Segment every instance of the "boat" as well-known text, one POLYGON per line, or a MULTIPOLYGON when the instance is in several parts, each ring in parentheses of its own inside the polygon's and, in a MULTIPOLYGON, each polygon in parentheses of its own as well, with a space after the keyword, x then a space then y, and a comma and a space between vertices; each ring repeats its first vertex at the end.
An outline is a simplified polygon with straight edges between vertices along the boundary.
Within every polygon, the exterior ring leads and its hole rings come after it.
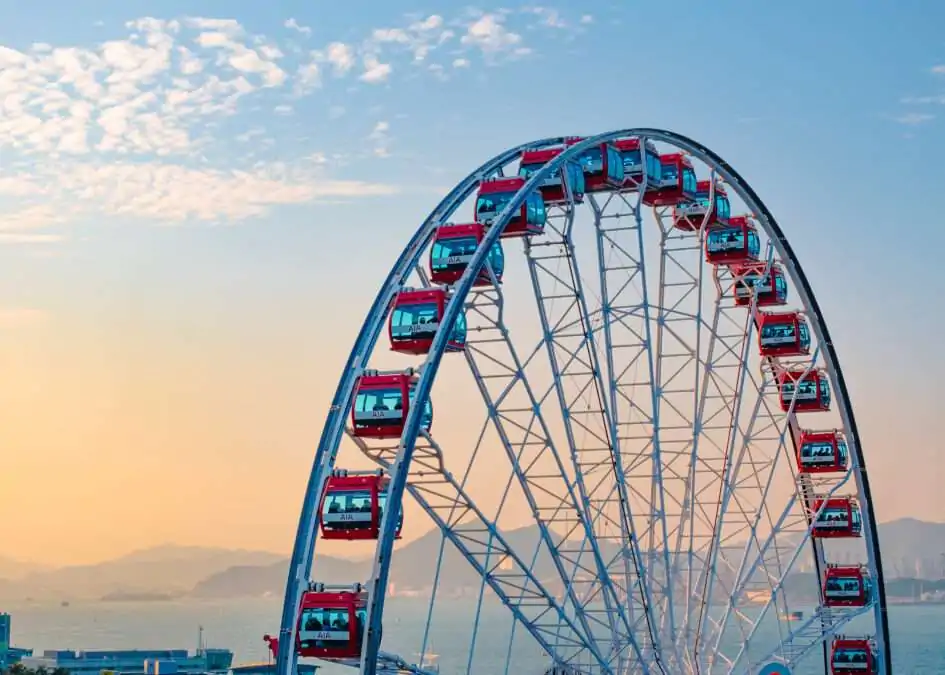
POLYGON ((10 615, 6 613, 0 613, 0 671, 5 670, 15 664, 20 663, 23 658, 31 656, 34 651, 31 649, 14 647, 10 646, 11 637, 12 619, 10 615))
POLYGON ((418 652, 414 652, 414 656, 417 658, 416 665, 422 670, 429 673, 439 673, 439 654, 432 651, 432 642, 430 646, 431 649, 423 653, 418 652))
POLYGON ((208 648, 203 645, 203 627, 199 628, 198 648, 192 654, 185 649, 147 650, 44 650, 42 656, 23 658, 21 662, 26 667, 35 669, 44 668, 48 671, 62 669, 74 675, 98 675, 103 671, 114 673, 157 673, 163 671, 175 672, 182 675, 224 674, 230 671, 234 655, 230 649, 208 648))

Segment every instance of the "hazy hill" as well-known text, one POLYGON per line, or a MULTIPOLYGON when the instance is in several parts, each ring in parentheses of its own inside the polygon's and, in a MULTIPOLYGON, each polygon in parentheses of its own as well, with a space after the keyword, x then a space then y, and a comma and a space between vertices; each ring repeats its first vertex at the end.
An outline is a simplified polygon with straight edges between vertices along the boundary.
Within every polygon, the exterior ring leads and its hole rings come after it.
MULTIPOLYGON (((945 577, 945 523, 932 523, 909 518, 879 524, 879 535, 886 578, 915 578, 936 579, 945 577)), ((842 540, 834 540, 825 544, 829 557, 836 562, 849 562, 858 560, 861 556, 860 550, 855 544, 842 540)))
MULTIPOLYGON (((193 597, 208 598, 273 595, 283 595, 288 569, 288 560, 284 559, 274 564, 253 567, 237 566, 210 576, 195 586, 192 592, 193 597)), ((430 531, 418 539, 397 549, 392 561, 390 578, 397 587, 405 589, 420 589, 431 586, 439 553, 440 537, 439 531, 430 531)), ((328 583, 349 583, 370 577, 372 561, 354 561, 318 555, 312 578, 328 583)), ((441 587, 453 590, 469 587, 479 587, 479 577, 451 543, 446 544, 441 571, 441 587)), ((530 527, 503 533, 510 546, 530 559, 538 540, 538 528, 530 527)), ((542 579, 555 573, 546 556, 536 564, 534 571, 542 579)))
POLYGON ((0 594, 5 598, 59 598, 64 599, 97 598, 114 592, 159 593, 181 594, 188 591, 202 579, 235 565, 262 566, 278 561, 282 556, 266 552, 198 547, 163 546, 139 551, 99 564, 70 566, 27 574, 13 583, 0 586, 0 594))
POLYGON ((907 518, 879 525, 879 532, 886 577, 915 577, 933 579, 945 577, 945 523, 930 523, 911 518, 907 518))
MULTIPOLYGON (((256 551, 165 545, 132 553, 100 564, 62 567, 58 569, 38 569, 32 564, 0 558, 0 600, 45 599, 97 599, 107 595, 123 594, 188 595, 199 598, 223 598, 283 594, 288 561, 278 554, 256 551)), ((930 523, 912 519, 903 519, 879 525, 887 577, 937 579, 945 577, 945 523, 930 523)), ((440 533, 432 531, 409 544, 399 545, 393 558, 390 577, 397 590, 429 588, 434 577, 440 542, 440 533)), ((480 580, 468 563, 452 544, 447 543, 440 575, 443 592, 447 594, 478 590, 480 580)), ((371 561, 354 561, 337 558, 319 557, 312 577, 332 584, 368 579, 371 561)), ((529 565, 539 536, 535 526, 502 533, 513 547, 529 565)), ((857 548, 841 541, 829 543, 830 559, 839 562, 858 559, 857 548)), ((532 568, 540 580, 556 579, 557 575, 547 555, 541 555, 532 568)), ((617 552, 612 545, 603 545, 602 553, 607 560, 617 552)), ((482 562, 484 551, 475 551, 482 562)), ((590 567, 593 561, 586 559, 582 562, 590 567)))
POLYGON ((0 579, 11 580, 17 580, 31 573, 47 570, 48 567, 34 563, 22 561, 12 558, 0 556, 0 579))
MULTIPOLYGON (((191 597, 205 599, 276 595, 282 595, 287 577, 288 569, 288 559, 283 559, 276 563, 263 566, 235 566, 212 575, 196 584, 190 594, 191 597)), ((327 582, 341 583, 360 578, 366 578, 370 563, 356 562, 322 556, 319 560, 319 566, 325 572, 318 577, 327 582)))
MULTIPOLYGON (((912 519, 902 519, 879 525, 879 531, 888 578, 917 576, 931 579, 945 577, 942 566, 945 559, 945 523, 929 523, 912 519), (915 574, 916 567, 923 573, 915 574)), ((283 593, 289 562, 284 559, 264 566, 240 566, 221 571, 196 584, 191 595, 204 598, 274 595, 279 596, 283 593)), ((438 531, 431 531, 416 540, 397 549, 392 561, 390 576, 397 590, 426 588, 432 585, 441 538, 438 531)), ((440 574, 441 588, 448 593, 457 593, 470 588, 478 589, 479 579, 463 556, 447 541, 440 574)), ((357 562, 319 556, 312 577, 330 583, 347 583, 368 578, 370 571, 370 561, 357 562)), ((539 537, 537 527, 528 527, 504 533, 511 546, 529 562, 539 537)), ((840 562, 858 559, 861 555, 854 546, 843 542, 830 542, 830 559, 840 562)), ((555 578, 556 574, 547 556, 540 556, 533 570, 541 580, 555 578)), ((807 588, 812 582, 799 576, 794 581, 802 588, 807 588)), ((606 559, 615 553, 612 546, 604 545, 602 553, 606 559)))

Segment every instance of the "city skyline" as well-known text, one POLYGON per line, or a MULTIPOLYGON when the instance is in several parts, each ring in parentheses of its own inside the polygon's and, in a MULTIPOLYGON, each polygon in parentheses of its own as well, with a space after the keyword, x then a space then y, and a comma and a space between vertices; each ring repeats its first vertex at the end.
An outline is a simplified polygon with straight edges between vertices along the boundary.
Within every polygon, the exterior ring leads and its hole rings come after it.
MULTIPOLYGON (((911 218, 911 207, 936 194, 936 163, 945 145, 940 116, 945 97, 945 45, 932 29, 945 10, 856 12, 854 4, 714 8, 686 5, 692 29, 720 36, 708 66, 699 52, 668 48, 680 26, 641 30, 662 20, 657 9, 598 1, 581 8, 481 5, 476 10, 393 2, 370 15, 350 16, 342 7, 290 2, 269 13, 250 3, 119 3, 108 0, 95 16, 58 4, 54 20, 37 3, 23 10, 0 9, 0 348, 6 372, 0 391, 5 470, 0 477, 1 534, 14 557, 59 564, 93 562, 165 542, 288 552, 324 414, 360 322, 404 241, 458 178, 504 147, 543 136, 647 125, 677 130, 715 149, 750 181, 780 221, 811 279, 844 366, 862 435, 880 522, 907 516, 939 522, 945 513, 945 495, 938 487, 937 384, 945 374, 936 350, 943 317, 913 289, 936 290, 936 256, 945 239, 933 216, 911 218), (583 97, 559 93, 572 82, 585 89, 583 97), (633 49, 655 58, 639 71, 633 49)), ((529 523, 525 512, 512 514, 508 528, 529 523)))

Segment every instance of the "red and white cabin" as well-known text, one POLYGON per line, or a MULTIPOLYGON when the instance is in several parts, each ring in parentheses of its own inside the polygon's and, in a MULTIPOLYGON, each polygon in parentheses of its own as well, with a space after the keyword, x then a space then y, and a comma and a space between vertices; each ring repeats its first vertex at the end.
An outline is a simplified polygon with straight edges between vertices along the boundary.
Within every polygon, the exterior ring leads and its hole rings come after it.
POLYGON ((854 497, 845 496, 843 497, 815 498, 811 507, 813 519, 811 531, 812 536, 818 538, 855 538, 861 536, 862 530, 862 520, 859 505, 854 497))
POLYGON ((795 442, 797 453, 797 462, 799 471, 812 474, 821 473, 834 473, 846 471, 849 465, 849 453, 847 444, 841 430, 818 431, 801 430, 795 442))
POLYGON ((833 641, 831 650, 830 665, 832 675, 878 675, 878 662, 875 641, 867 637, 850 637, 838 634, 833 641))
POLYGON ((328 659, 359 659, 366 620, 367 594, 358 583, 351 587, 332 587, 317 583, 311 585, 309 590, 303 593, 300 606, 296 640, 298 654, 302 657, 328 659))
MULTIPOLYGON (((333 540, 374 540, 378 539, 383 517, 388 501, 389 477, 380 470, 369 472, 351 472, 341 469, 336 471, 328 479, 319 509, 320 524, 323 538, 333 540)), ((401 510, 394 538, 400 539, 403 522, 403 514, 401 510)))

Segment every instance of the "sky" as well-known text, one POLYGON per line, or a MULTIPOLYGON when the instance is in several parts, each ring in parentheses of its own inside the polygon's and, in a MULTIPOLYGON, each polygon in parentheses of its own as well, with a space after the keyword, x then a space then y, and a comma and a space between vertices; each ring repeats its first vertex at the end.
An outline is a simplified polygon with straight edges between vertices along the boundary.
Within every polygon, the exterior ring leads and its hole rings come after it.
POLYGON ((11 556, 52 564, 91 562, 164 542, 288 551, 325 411, 354 336, 400 247, 446 191, 475 166, 510 145, 547 136, 656 125, 698 139, 739 169, 776 214, 807 271, 833 334, 858 413, 879 518, 945 519, 939 387, 945 375, 940 338, 944 327, 940 269, 945 220, 931 205, 942 189, 945 142, 945 5, 927 2, 676 3, 670 17, 658 3, 588 1, 555 5, 425 2, 301 2, 101 0, 93 5, 39 0, 0 4, 0 440, 5 467, 0 476, 0 536, 11 556))

